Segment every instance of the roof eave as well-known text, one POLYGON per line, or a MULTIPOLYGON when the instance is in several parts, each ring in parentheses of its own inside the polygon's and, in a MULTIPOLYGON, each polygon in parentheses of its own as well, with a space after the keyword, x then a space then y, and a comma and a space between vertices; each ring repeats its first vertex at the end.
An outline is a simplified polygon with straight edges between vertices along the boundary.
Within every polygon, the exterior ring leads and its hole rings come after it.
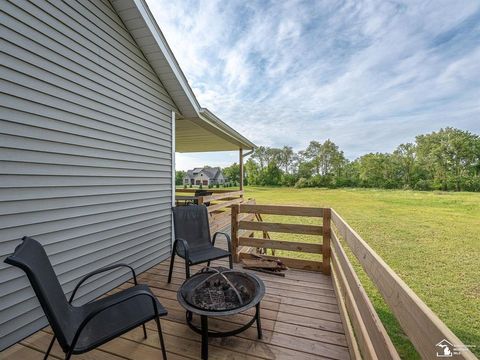
POLYGON ((252 150, 257 147, 255 144, 239 133, 220 119, 214 114, 206 108, 201 108, 200 113, 200 117, 205 121, 209 123, 210 125, 215 127, 224 133, 233 138, 239 143, 240 148, 247 150, 252 150))

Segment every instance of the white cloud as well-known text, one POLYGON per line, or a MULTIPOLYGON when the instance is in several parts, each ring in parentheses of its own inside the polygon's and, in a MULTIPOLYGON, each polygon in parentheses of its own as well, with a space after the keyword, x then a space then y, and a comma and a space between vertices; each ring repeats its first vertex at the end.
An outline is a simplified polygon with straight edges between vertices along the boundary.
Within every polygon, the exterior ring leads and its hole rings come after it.
MULTIPOLYGON (((476 1, 395 2, 375 1, 319 2, 285 1, 280 2, 204 1, 171 2, 164 0, 149 0, 149 5, 202 105, 209 108, 224 120, 259 145, 280 146, 287 144, 299 149, 312 140, 332 139, 352 158, 366 151, 390 151, 400 143, 413 140, 415 135, 448 126, 455 126, 480 133, 480 80, 479 76, 480 52, 480 3, 476 1)), ((222 158, 209 156, 212 161, 223 162, 222 158)), ((227 156, 225 161, 236 161, 235 157, 227 156)))

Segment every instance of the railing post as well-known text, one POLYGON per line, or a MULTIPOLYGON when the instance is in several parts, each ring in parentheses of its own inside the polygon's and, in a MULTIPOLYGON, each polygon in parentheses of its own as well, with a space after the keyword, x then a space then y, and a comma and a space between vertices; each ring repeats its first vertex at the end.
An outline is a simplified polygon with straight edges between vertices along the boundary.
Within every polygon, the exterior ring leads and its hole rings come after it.
POLYGON ((231 231, 232 247, 233 259, 236 264, 240 261, 238 251, 238 224, 239 226, 238 219, 239 209, 240 205, 238 204, 234 204, 231 208, 231 231))
MULTIPOLYGON (((239 185, 240 190, 243 191, 244 185, 244 173, 243 154, 243 150, 241 147, 239 150, 239 170, 240 174, 239 185)), ((243 194, 240 196, 243 197, 243 194)))
POLYGON ((322 273, 329 275, 331 272, 330 264, 331 252, 330 244, 331 234, 331 208, 323 208, 323 233, 322 256, 322 273))

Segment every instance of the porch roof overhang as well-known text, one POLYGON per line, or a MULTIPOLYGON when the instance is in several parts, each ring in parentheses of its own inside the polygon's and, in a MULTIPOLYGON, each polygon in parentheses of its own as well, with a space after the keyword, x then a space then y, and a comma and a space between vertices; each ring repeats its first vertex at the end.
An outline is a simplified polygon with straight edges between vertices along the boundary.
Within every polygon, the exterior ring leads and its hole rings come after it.
POLYGON ((176 122, 176 152, 198 152, 221 151, 230 151, 242 149, 245 150, 251 150, 255 148, 254 144, 225 123, 206 108, 202 108, 198 117, 178 119, 176 122))
POLYGON ((176 130, 175 139, 177 152, 203 152, 212 151, 249 150, 255 148, 254 144, 229 126, 207 109, 201 107, 176 59, 145 1, 146 0, 112 0, 111 2, 129 32, 143 53, 175 104, 175 108, 171 108, 176 114, 176 130))

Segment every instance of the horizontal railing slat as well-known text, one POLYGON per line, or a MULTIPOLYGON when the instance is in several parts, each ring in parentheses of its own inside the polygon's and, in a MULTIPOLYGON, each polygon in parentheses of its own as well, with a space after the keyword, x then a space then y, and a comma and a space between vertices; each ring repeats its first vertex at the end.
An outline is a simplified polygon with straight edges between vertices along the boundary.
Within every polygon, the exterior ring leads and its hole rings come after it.
POLYGON ((358 345, 360 349, 363 359, 370 360, 377 360, 382 359, 377 357, 375 350, 359 310, 355 299, 348 284, 344 274, 338 263, 332 257, 332 266, 333 282, 344 301, 346 308, 354 330, 358 345))
POLYGON ((210 202, 215 200, 219 200, 224 199, 229 197, 242 196, 244 193, 243 189, 239 191, 235 191, 224 193, 219 193, 215 194, 215 193, 211 195, 202 197, 203 201, 203 203, 210 202))
MULTIPOLYGON (((228 189, 211 189, 205 188, 203 189, 213 193, 214 194, 222 194, 235 192, 240 190, 228 189)), ((176 190, 175 188, 175 192, 182 193, 195 193, 195 192, 200 189, 192 188, 185 188, 187 189, 181 188, 177 188, 176 190)))
MULTIPOLYGON (((332 267, 331 272, 333 288, 337 299, 339 308, 339 312, 345 332, 345 336, 348 344, 349 353, 352 360, 362 359, 358 343, 349 314, 346 304, 343 291, 341 287, 339 277, 335 271, 334 265, 332 267)), ((333 260, 330 261, 333 263, 333 260)))
POLYGON ((309 225, 297 224, 287 224, 279 223, 263 222, 243 221, 239 221, 239 229, 262 231, 276 232, 285 233, 291 233, 311 235, 322 235, 323 231, 322 226, 309 225))
POLYGON ((353 267, 349 261, 346 254, 341 245, 334 231, 331 234, 332 256, 332 262, 337 263, 337 265, 342 271, 345 277, 347 284, 351 291, 362 318, 375 349, 377 356, 381 359, 400 359, 400 358, 395 348, 365 291, 353 267))
POLYGON ((240 206, 240 213, 254 213, 276 215, 300 216, 305 217, 323 217, 323 208, 308 207, 294 206, 272 205, 254 205, 244 204, 240 206))
POLYGON ((236 199, 228 201, 221 202, 217 204, 211 205, 207 207, 209 213, 212 212, 228 207, 235 204, 241 203, 243 200, 243 198, 236 198, 236 199))
POLYGON ((322 251, 322 244, 299 242, 295 242, 286 240, 281 240, 267 239, 251 237, 239 237, 239 246, 248 246, 260 248, 264 248, 280 250, 295 251, 309 253, 313 253, 320 254, 322 251))

